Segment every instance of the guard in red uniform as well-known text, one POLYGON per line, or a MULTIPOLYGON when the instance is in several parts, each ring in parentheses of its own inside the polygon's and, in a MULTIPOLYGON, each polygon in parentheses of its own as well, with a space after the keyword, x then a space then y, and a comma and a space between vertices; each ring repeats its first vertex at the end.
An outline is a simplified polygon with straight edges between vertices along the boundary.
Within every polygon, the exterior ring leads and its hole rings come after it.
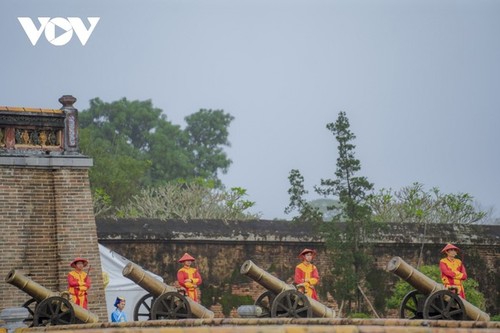
POLYGON ((197 290, 197 287, 202 283, 202 279, 197 269, 191 266, 196 259, 187 253, 185 253, 178 261, 179 263, 183 263, 183 268, 179 269, 177 275, 177 279, 180 285, 186 289, 187 296, 191 298, 195 301, 199 303, 200 302, 197 290))
POLYGON ((467 279, 467 274, 464 265, 460 259, 455 258, 459 251, 459 248, 451 244, 448 244, 440 251, 447 256, 440 260, 440 268, 442 281, 445 287, 451 290, 455 290, 459 296, 465 299, 465 294, 462 282, 467 279))
POLYGON ((88 266, 88 260, 78 257, 71 262, 70 266, 75 269, 69 273, 67 277, 68 283, 68 290, 74 303, 88 310, 87 295, 87 291, 91 286, 91 280, 87 273, 82 269, 88 266))
POLYGON ((306 248, 300 253, 299 258, 302 259, 302 262, 296 266, 295 270, 294 281, 297 286, 298 290, 302 291, 308 296, 316 300, 318 299, 317 294, 315 288, 319 281, 319 276, 318 271, 315 265, 311 263, 312 259, 316 256, 316 251, 311 249, 306 248))

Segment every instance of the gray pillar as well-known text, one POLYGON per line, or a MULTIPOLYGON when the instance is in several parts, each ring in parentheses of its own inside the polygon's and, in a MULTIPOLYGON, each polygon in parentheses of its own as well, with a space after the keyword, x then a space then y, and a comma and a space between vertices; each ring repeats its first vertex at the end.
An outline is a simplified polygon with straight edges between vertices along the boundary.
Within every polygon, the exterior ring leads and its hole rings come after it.
POLYGON ((58 101, 64 106, 60 109, 63 110, 65 114, 64 146, 64 154, 75 154, 79 152, 79 146, 78 123, 78 110, 75 108, 73 106, 77 99, 70 95, 63 95, 58 101))

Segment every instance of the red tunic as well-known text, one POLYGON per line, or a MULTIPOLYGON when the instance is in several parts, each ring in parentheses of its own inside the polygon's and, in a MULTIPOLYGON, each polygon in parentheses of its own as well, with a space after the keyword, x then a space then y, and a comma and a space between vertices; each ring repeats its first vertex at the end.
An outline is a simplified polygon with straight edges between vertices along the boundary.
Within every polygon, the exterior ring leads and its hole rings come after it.
POLYGON ((197 291, 197 287, 202 283, 202 279, 199 273, 196 268, 190 267, 182 267, 177 274, 177 279, 180 285, 186 289, 187 295, 195 301, 199 303, 199 300, 197 291), (191 282, 186 282, 187 278, 193 281, 191 282))
POLYGON ((467 274, 464 266, 460 259, 450 259, 446 257, 440 260, 440 266, 442 282, 446 288, 452 286, 457 287, 459 296, 465 299, 465 294, 463 286, 462 281, 467 279, 467 274))
POLYGON ((68 290, 71 296, 74 303, 88 310, 87 294, 87 290, 90 289, 91 285, 90 277, 88 276, 86 272, 82 271, 79 272, 75 270, 69 273, 67 277, 68 283, 68 290))
POLYGON ((294 280, 295 283, 304 285, 306 295, 316 300, 318 299, 317 294, 315 288, 319 281, 319 274, 317 269, 315 265, 308 263, 304 262, 296 266, 294 280))

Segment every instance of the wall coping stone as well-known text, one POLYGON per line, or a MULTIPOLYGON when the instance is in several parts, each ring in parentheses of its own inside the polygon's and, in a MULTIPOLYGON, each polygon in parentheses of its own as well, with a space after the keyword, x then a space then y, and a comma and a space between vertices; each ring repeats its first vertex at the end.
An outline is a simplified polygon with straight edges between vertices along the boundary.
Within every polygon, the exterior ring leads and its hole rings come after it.
MULTIPOLYGON (((205 220, 170 220, 164 221, 157 219, 104 219, 96 218, 98 240, 103 241, 143 240, 152 241, 184 241, 207 242, 296 242, 323 243, 323 238, 312 230, 311 225, 294 223, 288 221, 268 220, 240 221, 205 220)), ((449 224, 426 225, 428 226, 424 243, 431 244, 445 244, 449 242, 465 245, 483 245, 488 246, 500 244, 500 225, 471 225, 449 224)), ((388 223, 378 228, 373 234, 371 243, 388 243, 401 244, 422 243, 423 225, 411 223, 388 223)))
POLYGON ((86 156, 80 155, 71 155, 49 156, 8 156, 2 155, 0 158, 0 166, 14 166, 25 167, 48 168, 59 167, 72 168, 70 167, 79 168, 88 168, 93 166, 93 159, 86 156))

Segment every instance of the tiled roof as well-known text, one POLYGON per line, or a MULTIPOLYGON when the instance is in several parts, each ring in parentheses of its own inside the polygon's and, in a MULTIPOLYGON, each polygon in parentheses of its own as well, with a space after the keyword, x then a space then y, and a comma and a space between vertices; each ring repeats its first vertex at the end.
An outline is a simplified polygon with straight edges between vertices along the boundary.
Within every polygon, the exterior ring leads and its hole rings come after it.
POLYGON ((0 106, 0 112, 4 111, 15 112, 26 112, 41 113, 58 114, 62 114, 63 112, 62 110, 58 109, 50 109, 38 108, 22 107, 18 107, 0 106))

